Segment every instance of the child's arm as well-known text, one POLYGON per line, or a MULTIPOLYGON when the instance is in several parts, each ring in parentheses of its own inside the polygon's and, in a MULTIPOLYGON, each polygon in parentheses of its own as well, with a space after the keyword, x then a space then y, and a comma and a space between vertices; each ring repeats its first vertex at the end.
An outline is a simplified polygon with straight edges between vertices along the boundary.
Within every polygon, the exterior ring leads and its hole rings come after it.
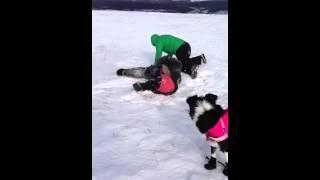
POLYGON ((158 85, 160 83, 156 80, 148 80, 148 81, 144 83, 140 83, 138 82, 133 84, 133 88, 137 91, 143 91, 147 90, 154 91, 158 85))

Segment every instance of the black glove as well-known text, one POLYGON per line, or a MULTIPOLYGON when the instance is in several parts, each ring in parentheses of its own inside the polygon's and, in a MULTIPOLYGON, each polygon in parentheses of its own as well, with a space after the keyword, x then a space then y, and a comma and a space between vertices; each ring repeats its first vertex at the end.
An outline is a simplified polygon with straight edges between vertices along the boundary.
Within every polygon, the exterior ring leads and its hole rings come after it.
POLYGON ((143 83, 137 83, 139 82, 133 84, 133 86, 134 90, 137 91, 142 91, 143 89, 142 85, 141 84, 143 83))
POLYGON ((133 88, 137 91, 142 91, 149 90, 153 91, 157 86, 158 82, 157 84, 157 81, 153 80, 150 80, 144 83, 140 83, 138 82, 133 84, 133 88))

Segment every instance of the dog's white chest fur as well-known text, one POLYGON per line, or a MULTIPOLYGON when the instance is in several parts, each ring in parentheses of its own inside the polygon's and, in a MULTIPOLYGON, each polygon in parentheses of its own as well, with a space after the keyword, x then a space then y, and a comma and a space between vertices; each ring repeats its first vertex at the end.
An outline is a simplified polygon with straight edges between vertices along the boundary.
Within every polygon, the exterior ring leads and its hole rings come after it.
POLYGON ((193 117, 193 121, 196 123, 198 121, 198 117, 207 111, 211 110, 212 108, 213 110, 213 106, 210 103, 205 100, 201 101, 198 101, 197 103, 197 107, 195 108, 195 112, 193 117))

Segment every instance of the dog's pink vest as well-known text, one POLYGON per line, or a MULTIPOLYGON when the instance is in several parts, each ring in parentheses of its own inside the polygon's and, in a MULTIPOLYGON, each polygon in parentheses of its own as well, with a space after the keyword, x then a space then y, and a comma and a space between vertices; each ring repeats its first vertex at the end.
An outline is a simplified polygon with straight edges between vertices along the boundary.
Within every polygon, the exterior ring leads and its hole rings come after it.
POLYGON ((226 140, 228 137, 228 109, 226 109, 223 115, 216 124, 215 126, 214 126, 206 133, 207 141, 220 142, 226 140))

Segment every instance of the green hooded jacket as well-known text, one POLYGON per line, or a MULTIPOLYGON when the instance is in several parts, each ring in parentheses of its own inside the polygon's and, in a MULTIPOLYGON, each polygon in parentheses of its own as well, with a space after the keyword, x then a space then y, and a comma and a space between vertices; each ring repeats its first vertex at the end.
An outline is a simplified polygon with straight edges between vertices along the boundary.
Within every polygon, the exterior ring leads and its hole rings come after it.
POLYGON ((164 52, 168 54, 170 56, 174 55, 178 49, 185 41, 179 38, 175 37, 171 35, 159 35, 155 34, 151 36, 151 42, 154 47, 155 45, 156 51, 155 60, 155 64, 157 64, 158 59, 162 56, 162 52, 164 52))

